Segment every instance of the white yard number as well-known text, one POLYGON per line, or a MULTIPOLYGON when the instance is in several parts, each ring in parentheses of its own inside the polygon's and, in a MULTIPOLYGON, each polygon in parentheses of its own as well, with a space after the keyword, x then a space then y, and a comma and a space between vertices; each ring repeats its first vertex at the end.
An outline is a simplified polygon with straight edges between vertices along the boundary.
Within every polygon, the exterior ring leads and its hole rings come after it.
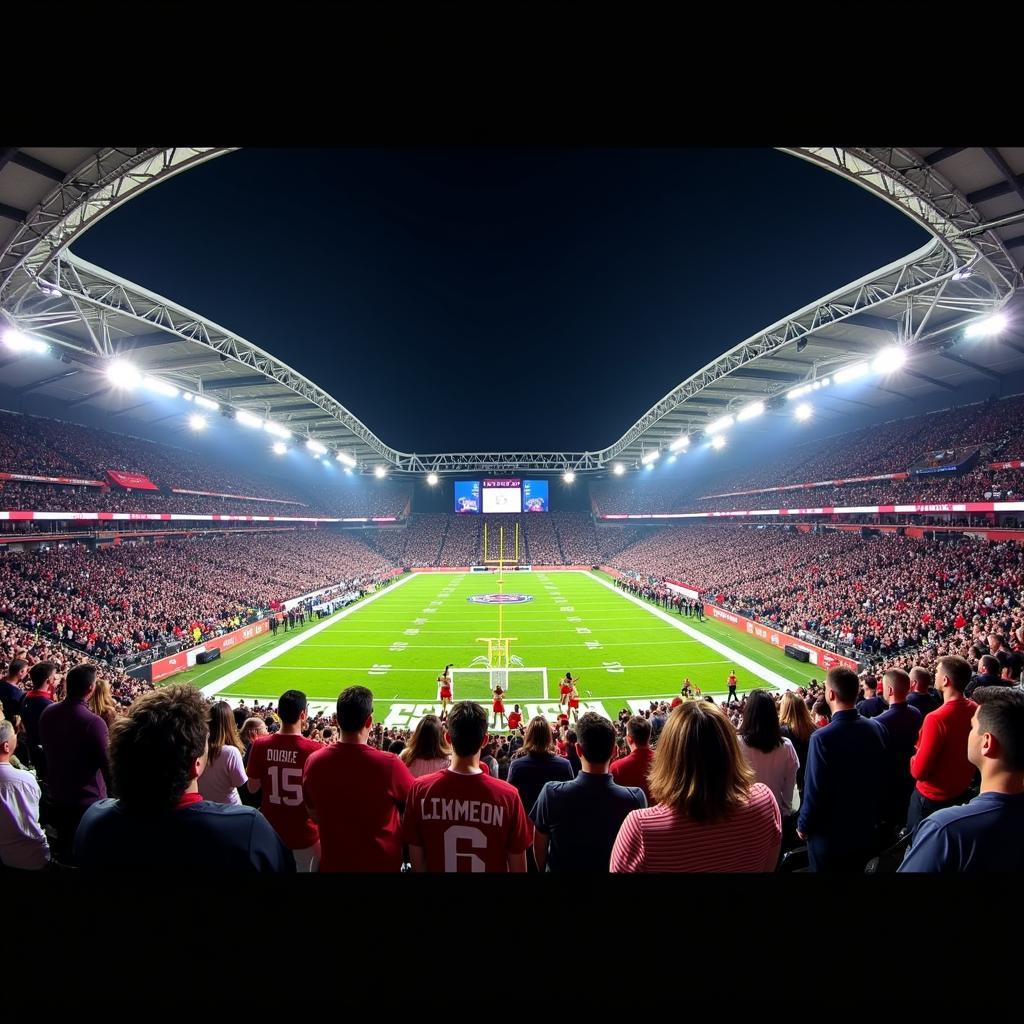
POLYGON ((624 670, 620 662, 616 661, 607 662, 607 661, 602 663, 608 672, 613 673, 623 673, 624 670))
POLYGON ((286 806, 296 806, 302 803, 303 798, 301 782, 302 768, 283 768, 277 764, 268 767, 270 783, 270 802, 276 804, 282 804, 286 806))
POLYGON ((467 839, 473 849, 486 849, 487 841, 485 834, 479 829, 468 826, 452 826, 446 829, 444 836, 445 850, 445 872, 458 872, 460 868, 460 858, 464 863, 468 858, 469 870, 474 873, 482 873, 486 871, 486 862, 472 853, 458 850, 458 844, 460 840, 467 839))

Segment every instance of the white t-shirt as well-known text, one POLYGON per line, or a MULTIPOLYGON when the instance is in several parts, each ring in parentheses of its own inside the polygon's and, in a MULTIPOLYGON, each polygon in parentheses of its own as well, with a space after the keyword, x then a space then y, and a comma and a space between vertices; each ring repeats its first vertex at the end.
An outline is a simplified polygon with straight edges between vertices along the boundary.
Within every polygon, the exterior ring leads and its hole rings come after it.
POLYGON ((8 763, 0 764, 0 861, 5 867, 34 870, 43 868, 50 859, 48 843, 39 821, 40 786, 30 772, 13 768, 8 763))
POLYGON ((243 762, 242 754, 234 746, 226 745, 214 762, 208 762, 203 774, 198 779, 198 790, 205 800, 226 804, 240 805, 241 801, 236 788, 246 783, 247 777, 243 762))

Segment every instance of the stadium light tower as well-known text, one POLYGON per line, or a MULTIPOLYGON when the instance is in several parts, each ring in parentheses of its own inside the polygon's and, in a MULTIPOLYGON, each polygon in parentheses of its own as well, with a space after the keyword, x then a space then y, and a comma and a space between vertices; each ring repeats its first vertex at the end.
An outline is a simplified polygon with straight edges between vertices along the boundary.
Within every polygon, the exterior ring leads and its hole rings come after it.
POLYGON ((706 434, 711 435, 717 434, 727 429, 733 425, 734 419, 732 415, 725 415, 711 422, 705 429, 706 434))
POLYGON ((613 466, 613 473, 618 476, 624 475, 625 471, 625 466, 621 463, 615 463, 613 466))
POLYGON ((357 464, 357 460, 350 455, 344 452, 337 452, 337 459, 347 467, 355 467, 357 464))
POLYGON ((429 486, 436 486, 439 479, 436 473, 432 472, 428 474, 426 479, 429 486))
POLYGON ((740 423, 757 417, 763 414, 765 410, 765 406, 764 402, 758 400, 745 405, 738 413, 736 418, 740 423))
POLYGON ((967 327, 964 333, 965 338, 985 337, 1001 333, 1008 325, 1008 319, 1003 313, 997 313, 980 321, 973 323, 967 327))
POLYGON ((813 407, 808 403, 801 403, 794 411, 794 415, 797 420, 801 422, 804 422, 810 419, 813 413, 813 407))
POLYGON ((568 469, 563 475, 564 482, 568 484, 572 484, 575 480, 576 476, 574 472, 568 469))
POLYGON ((50 345, 29 336, 14 328, 6 328, 3 334, 4 345, 10 350, 17 353, 45 354, 50 351, 50 345))
POLYGON ((890 374, 900 369, 906 363, 906 354, 904 349, 897 345, 893 345, 882 349, 876 356, 872 363, 872 369, 879 374, 890 374))
POLYGON ((374 473, 375 477, 379 479, 383 479, 387 474, 385 467, 381 465, 375 467, 374 473))
POLYGON ((327 450, 325 446, 313 439, 308 439, 306 442, 306 448, 317 456, 320 456, 326 454, 327 450))
POLYGON ((188 419, 189 426, 193 431, 200 432, 205 430, 208 425, 208 421, 206 417, 197 413, 192 413, 188 419))
POLYGON ((684 434, 672 442, 669 446, 669 450, 672 452, 676 452, 688 449, 690 442, 690 435, 684 434))
POLYGON ((714 437, 711 442, 712 448, 719 450, 725 447, 726 443, 725 437, 720 434, 714 437))
POLYGON ((138 387, 142 381, 141 373, 131 364, 121 360, 116 360, 108 365, 106 372, 109 381, 116 387, 127 389, 132 389, 138 387))
POLYGON ((645 466, 649 466, 659 459, 661 454, 659 449, 652 449, 652 450, 643 455, 640 462, 645 466))

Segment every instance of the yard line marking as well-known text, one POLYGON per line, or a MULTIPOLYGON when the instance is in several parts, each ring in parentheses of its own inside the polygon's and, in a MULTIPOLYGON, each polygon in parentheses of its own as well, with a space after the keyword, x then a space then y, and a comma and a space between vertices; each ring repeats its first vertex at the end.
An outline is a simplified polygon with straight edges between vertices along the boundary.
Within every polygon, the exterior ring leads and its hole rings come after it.
POLYGON ((697 639, 711 650, 725 657, 737 665, 741 666, 758 678, 775 686, 780 689, 789 690, 797 689, 798 684, 792 682, 772 670, 765 668, 751 658, 736 651, 720 641, 700 633, 667 613, 621 590, 590 572, 584 572, 586 576, 623 598, 645 609, 651 614, 691 637, 697 639))
POLYGON ((275 659, 341 620, 359 611, 382 596, 392 592, 415 577, 410 573, 389 586, 384 588, 315 625, 299 635, 264 653, 202 688, 202 694, 208 697, 220 692, 258 669, 263 668, 275 659))

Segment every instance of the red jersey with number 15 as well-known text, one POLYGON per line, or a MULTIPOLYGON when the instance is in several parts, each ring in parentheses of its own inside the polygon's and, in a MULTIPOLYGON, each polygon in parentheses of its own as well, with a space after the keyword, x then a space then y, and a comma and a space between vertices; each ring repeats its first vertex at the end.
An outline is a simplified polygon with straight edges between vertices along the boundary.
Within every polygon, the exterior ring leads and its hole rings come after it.
POLYGON ((247 766, 248 778, 260 781, 262 794, 260 809, 285 845, 292 850, 308 849, 319 840, 318 826, 309 817, 304 801, 302 786, 303 769, 308 756, 322 747, 320 743, 298 735, 278 733, 255 739, 250 750, 247 766))
POLYGON ((528 822, 518 791, 509 784, 484 774, 466 775, 447 769, 417 779, 409 793, 402 832, 403 842, 424 849, 427 871, 434 872, 483 873, 508 871, 507 855, 525 852, 530 840, 528 822))

